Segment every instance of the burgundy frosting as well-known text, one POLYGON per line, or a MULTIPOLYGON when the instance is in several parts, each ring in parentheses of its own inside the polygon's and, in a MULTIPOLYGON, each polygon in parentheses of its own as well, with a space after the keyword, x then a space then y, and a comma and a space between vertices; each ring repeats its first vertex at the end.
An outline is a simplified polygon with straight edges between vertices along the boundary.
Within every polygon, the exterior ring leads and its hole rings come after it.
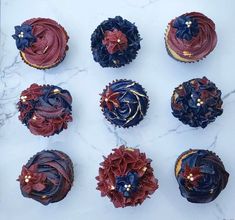
POLYGON ((199 27, 199 32, 197 36, 192 38, 192 40, 188 41, 184 39, 181 39, 176 37, 176 33, 177 29, 173 27, 174 20, 172 20, 169 24, 170 28, 169 32, 167 36, 167 43, 171 49, 175 52, 181 57, 187 59, 195 60, 199 60, 203 58, 209 54, 215 47, 217 43, 217 36, 215 30, 215 25, 213 21, 201 13, 195 12, 190 13, 183 14, 197 20, 199 27), (191 53, 191 56, 188 56, 183 53, 185 51, 191 53))
POLYGON ((39 66, 40 67, 55 65, 61 61, 64 58, 66 50, 68 49, 67 43, 69 38, 64 28, 55 21, 47 18, 33 18, 35 19, 30 19, 24 22, 24 24, 32 25, 32 34, 36 37, 36 41, 30 47, 26 48, 23 52, 27 60, 30 64, 39 66))

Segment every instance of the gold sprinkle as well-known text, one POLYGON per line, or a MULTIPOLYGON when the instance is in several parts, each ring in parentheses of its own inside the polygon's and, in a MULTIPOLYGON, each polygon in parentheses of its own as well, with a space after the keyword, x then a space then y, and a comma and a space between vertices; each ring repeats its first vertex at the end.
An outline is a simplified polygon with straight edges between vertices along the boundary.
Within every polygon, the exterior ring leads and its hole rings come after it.
POLYGON ((113 186, 111 186, 110 189, 113 190, 116 188, 113 186))
POLYGON ((147 168, 148 167, 143 167, 142 171, 143 170, 145 173, 147 169, 147 168))
POLYGON ((32 119, 35 120, 38 118, 35 116, 33 116, 32 119))
POLYGON ((54 89, 53 92, 55 94, 59 94, 60 92, 60 90, 58 89, 54 89))
POLYGON ((43 195, 42 198, 43 199, 47 198, 47 196, 43 195))
POLYGON ((193 55, 188 51, 183 51, 183 55, 186 56, 191 57, 193 55))
POLYGON ((126 151, 130 151, 134 152, 134 149, 130 147, 125 148, 126 151))

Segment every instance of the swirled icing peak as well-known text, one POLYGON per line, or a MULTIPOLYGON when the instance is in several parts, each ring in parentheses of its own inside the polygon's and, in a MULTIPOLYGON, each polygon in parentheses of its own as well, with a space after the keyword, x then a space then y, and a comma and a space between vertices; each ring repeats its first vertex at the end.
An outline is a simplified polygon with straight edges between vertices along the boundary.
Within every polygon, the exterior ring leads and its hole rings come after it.
POLYGON ((18 103, 18 108, 20 112, 19 119, 28 127, 31 132, 36 135, 49 136, 60 133, 62 130, 67 128, 68 122, 72 121, 72 109, 71 105, 72 101, 72 98, 69 92, 57 86, 51 85, 43 85, 33 84, 21 93, 20 101, 18 103))
POLYGON ((42 151, 33 156, 22 168, 22 170, 18 180, 20 182, 20 186, 22 194, 25 197, 31 198, 45 205, 52 203, 57 202, 61 200, 65 197, 72 186, 74 176, 73 171, 73 166, 72 162, 68 156, 64 153, 60 151, 52 150, 48 150, 46 151, 42 151))
POLYGON ((147 95, 145 91, 142 86, 135 82, 130 80, 117 80, 110 84, 106 88, 101 95, 101 105, 103 113, 108 121, 117 126, 126 128, 128 127, 137 125, 144 117, 147 111, 149 100, 147 95))
POLYGON ((210 151, 204 150, 190 150, 183 153, 178 159, 176 163, 176 178, 179 185, 179 188, 182 195, 184 197, 190 202, 195 203, 207 203, 212 201, 217 198, 220 193, 226 186, 228 181, 229 175, 226 171, 222 162, 218 156, 214 153, 210 151))

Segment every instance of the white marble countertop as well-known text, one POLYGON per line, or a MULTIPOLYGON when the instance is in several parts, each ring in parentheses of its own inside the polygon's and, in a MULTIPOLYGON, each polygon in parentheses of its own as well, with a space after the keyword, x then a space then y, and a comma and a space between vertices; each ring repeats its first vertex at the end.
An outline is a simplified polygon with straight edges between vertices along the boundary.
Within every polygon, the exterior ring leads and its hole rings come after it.
POLYGON ((1 0, 1 38, 0 59, 1 65, 0 100, 0 220, 48 220, 52 219, 61 220, 88 220, 92 219, 113 220, 127 219, 170 220, 235 220, 234 200, 235 196, 235 161, 234 157, 235 149, 234 136, 235 110, 235 73, 234 69, 235 45, 234 16, 235 0, 199 0, 195 1, 179 0, 120 0, 116 1, 106 0, 66 0, 41 0, 37 1, 25 0, 1 0), (97 183, 95 179, 102 156, 110 153, 113 148, 122 144, 139 148, 153 159, 153 166, 160 185, 158 190, 140 206, 133 208, 115 209, 108 199, 100 197, 100 192, 95 189, 97 183), (45 207, 33 200, 24 198, 20 192, 19 184, 16 180, 21 171, 21 167, 33 155, 43 149, 56 149, 61 150, 71 156, 75 166, 75 180, 73 188, 65 199, 58 203, 52 204, 45 207), (73 97, 73 122, 69 124, 69 128, 60 134, 49 138, 45 138, 32 135, 19 121, 16 106, 20 92, 34 82, 41 84, 53 84, 58 85, 69 90, 73 97), (229 182, 226 188, 215 201, 208 204, 191 204, 181 197, 174 175, 174 163, 179 154, 190 147, 214 150, 222 159, 227 170, 230 174, 229 182), (34 17, 50 17, 63 25, 70 35, 69 45, 70 49, 64 61, 57 67, 47 71, 35 70, 22 62, 11 36, 14 31, 14 26, 20 24, 25 20, 34 17), (217 26, 218 44, 214 52, 201 62, 193 64, 183 64, 175 61, 167 55, 164 45, 164 31, 168 22, 174 17, 190 11, 199 11, 213 19, 217 26), (126 67, 118 69, 104 69, 94 62, 90 49, 90 38, 91 34, 98 24, 109 17, 120 15, 136 24, 143 39, 141 43, 142 48, 136 60, 126 67), (184 81, 205 75, 222 90, 224 102, 224 113, 205 129, 194 129, 184 125, 171 115, 170 100, 173 89, 184 81), (104 119, 99 106, 99 94, 108 83, 115 79, 121 78, 136 80, 146 89, 150 98, 150 107, 144 120, 136 127, 129 129, 116 129, 104 119))

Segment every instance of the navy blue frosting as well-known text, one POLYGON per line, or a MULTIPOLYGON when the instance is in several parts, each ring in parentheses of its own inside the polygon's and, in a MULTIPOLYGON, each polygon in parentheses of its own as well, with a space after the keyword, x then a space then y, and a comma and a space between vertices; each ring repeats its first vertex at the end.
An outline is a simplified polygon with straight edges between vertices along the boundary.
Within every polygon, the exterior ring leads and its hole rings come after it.
POLYGON ((191 126, 192 127, 200 127, 204 128, 211 122, 215 121, 216 117, 221 115, 223 113, 222 104, 223 102, 221 98, 221 92, 216 86, 213 82, 209 81, 206 77, 201 78, 203 79, 198 78, 187 81, 175 89, 174 93, 173 93, 171 106, 173 111, 172 114, 182 122, 191 126), (197 100, 202 100, 202 105, 201 103, 197 100))
POLYGON ((15 26, 15 34, 11 36, 15 39, 17 48, 22 51, 26 48, 31 46, 36 40, 36 38, 32 33, 32 26, 31 26, 27 24, 23 24, 20 26, 15 26))
MULTIPOLYGON (((191 150, 196 152, 193 152, 180 161, 182 161, 181 168, 179 172, 176 177, 179 187, 182 196, 186 198, 189 202, 196 203, 206 203, 210 202, 214 200, 226 186, 228 181, 229 175, 226 171, 224 166, 222 162, 218 156, 214 153, 210 151, 204 150, 191 150), (199 180, 197 185, 193 187, 189 187, 186 183, 187 179, 185 179, 182 175, 185 171, 186 164, 191 168, 199 167, 200 169, 201 178, 199 180)), ((187 151, 180 156, 185 155, 191 151, 187 151)))
POLYGON ((128 127, 137 125, 144 117, 146 114, 148 108, 149 102, 148 96, 142 86, 139 84, 130 80, 118 80, 109 85, 103 93, 103 95, 106 93, 108 88, 112 90, 114 92, 118 92, 119 94, 118 99, 120 106, 116 107, 111 110, 110 111, 106 105, 105 104, 102 110, 107 120, 116 125, 120 127, 126 128, 128 127))
POLYGON ((121 193, 122 193, 124 197, 131 197, 132 193, 137 191, 139 182, 139 178, 137 173, 135 172, 130 171, 124 176, 117 176, 116 179, 116 190, 121 193))
POLYGON ((176 33, 176 37, 182 39, 184 39, 188 41, 192 40, 192 38, 197 36, 199 32, 199 27, 198 23, 196 19, 192 17, 184 15, 181 16, 175 19, 174 24, 173 22, 173 27, 177 29, 176 33))
POLYGON ((116 18, 108 18, 110 19, 104 21, 96 28, 91 37, 91 46, 94 60, 99 63, 102 67, 120 67, 131 62, 132 60, 136 58, 137 52, 140 48, 140 43, 141 39, 137 28, 134 24, 125 19, 119 16, 114 17, 116 18), (126 50, 122 52, 118 51, 113 54, 109 54, 108 50, 107 50, 105 45, 103 45, 102 40, 104 39, 104 35, 105 31, 112 30, 113 30, 116 29, 120 31, 125 34, 128 40, 128 46, 126 50))

